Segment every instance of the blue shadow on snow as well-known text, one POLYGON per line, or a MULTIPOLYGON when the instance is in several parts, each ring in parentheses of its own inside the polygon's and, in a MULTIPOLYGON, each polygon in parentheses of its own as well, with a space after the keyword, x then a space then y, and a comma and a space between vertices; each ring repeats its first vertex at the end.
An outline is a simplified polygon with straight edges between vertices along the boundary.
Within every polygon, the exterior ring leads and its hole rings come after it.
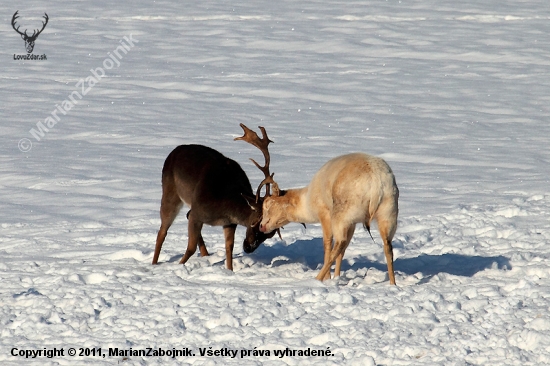
MULTIPOLYGON (((411 258, 399 258, 394 261, 394 270, 410 275, 421 273, 425 276, 431 276, 441 273, 469 277, 486 269, 495 268, 509 271, 512 267, 508 258, 503 256, 473 256, 447 253, 439 255, 430 255, 424 254, 411 258)), ((274 267, 287 263, 302 263, 312 270, 319 269, 323 262, 323 246, 321 237, 308 240, 299 240, 288 246, 279 241, 271 246, 262 245, 250 256, 258 261, 274 267), (278 255, 286 259, 280 261, 274 260, 278 255)), ((387 271, 387 263, 383 262, 374 262, 363 256, 355 257, 351 264, 344 257, 341 270, 368 268, 375 268, 381 271, 387 271)), ((383 252, 381 245, 380 251, 383 252)))

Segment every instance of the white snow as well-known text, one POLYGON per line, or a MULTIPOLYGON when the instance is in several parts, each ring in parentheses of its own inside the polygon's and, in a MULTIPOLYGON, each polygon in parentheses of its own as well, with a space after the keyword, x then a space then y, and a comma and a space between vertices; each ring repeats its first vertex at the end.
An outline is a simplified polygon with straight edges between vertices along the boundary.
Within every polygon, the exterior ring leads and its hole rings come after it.
POLYGON ((327 0, 222 2, 215 1, 49 2, 30 1, 2 6, 0 89, 0 361, 1 365, 109 365, 113 364, 280 365, 537 365, 550 364, 550 147, 550 8, 546 1, 481 1, 372 0, 336 2, 327 0), (265 126, 271 139, 272 170, 282 189, 306 185, 324 161, 355 150, 383 157, 394 171, 400 191, 399 225, 394 241, 396 288, 388 284, 385 259, 377 231, 372 230, 376 243, 359 227, 345 255, 342 276, 324 283, 314 280, 323 260, 321 226, 290 224, 282 232, 284 241, 272 238, 250 256, 242 252, 243 228, 237 230, 233 273, 225 269, 223 233, 220 227, 205 227, 202 232, 211 257, 193 256, 184 267, 177 264, 187 244, 187 220, 182 213, 169 232, 157 267, 151 263, 159 219, 161 165, 176 145, 194 143, 209 145, 239 162, 255 186, 262 176, 248 159, 261 156, 255 148, 232 139, 241 134, 240 125, 265 126), (36 41, 34 52, 48 60, 16 61, 13 55, 25 54, 24 42, 9 24, 16 9, 23 27, 38 27, 46 11, 50 22, 36 41), (108 355, 109 349, 192 350, 194 357, 108 355), (64 349, 64 356, 28 358, 11 354, 54 349, 64 349), (67 356, 70 348, 101 348, 104 356, 67 356), (286 351, 330 351, 332 356, 274 355, 286 351), (90 89, 63 115, 73 92, 83 93, 82 86, 90 89), (38 142, 30 131, 49 122, 50 126, 38 142), (101 68, 106 74, 93 86, 88 82, 101 68), (123 43, 128 51, 108 62, 123 43))

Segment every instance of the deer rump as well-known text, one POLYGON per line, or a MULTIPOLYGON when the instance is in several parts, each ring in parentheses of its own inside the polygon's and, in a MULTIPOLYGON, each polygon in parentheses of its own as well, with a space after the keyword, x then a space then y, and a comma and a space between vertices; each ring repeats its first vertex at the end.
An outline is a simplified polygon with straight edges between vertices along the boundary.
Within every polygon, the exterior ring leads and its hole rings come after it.
POLYGON ((248 228, 243 243, 243 250, 248 253, 268 238, 272 237, 274 233, 262 233, 259 229, 262 201, 256 202, 249 179, 238 163, 213 149, 202 145, 182 145, 175 148, 168 156, 165 161, 162 174, 162 195, 160 212, 161 222, 152 263, 157 264, 159 255, 168 230, 184 204, 189 206, 191 210, 187 213, 188 223, 188 248, 179 263, 184 264, 195 253, 198 245, 202 256, 209 255, 201 234, 202 225, 223 226, 224 230, 226 253, 226 268, 233 270, 232 257, 235 230, 238 223, 248 228))

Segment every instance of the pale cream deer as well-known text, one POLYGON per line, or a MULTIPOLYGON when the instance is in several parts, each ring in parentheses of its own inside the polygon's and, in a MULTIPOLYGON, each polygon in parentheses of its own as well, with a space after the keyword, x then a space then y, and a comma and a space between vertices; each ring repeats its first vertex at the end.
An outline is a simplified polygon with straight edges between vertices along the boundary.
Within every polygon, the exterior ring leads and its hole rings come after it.
POLYGON ((336 259, 335 277, 339 276, 344 253, 354 233, 357 223, 363 223, 370 234, 370 222, 375 219, 383 242, 390 284, 395 285, 395 278, 393 266, 393 253, 392 240, 397 228, 398 204, 399 191, 392 170, 383 159, 362 153, 354 153, 337 157, 329 161, 316 173, 307 187, 280 191, 277 184, 271 179, 263 182, 272 184, 273 195, 265 199, 263 205, 263 216, 260 226, 260 231, 268 233, 290 222, 307 223, 322 223, 324 254, 324 264, 316 279, 321 280, 330 279, 330 269, 336 259))
MULTIPOLYGON (((198 246, 202 256, 209 256, 201 232, 203 225, 223 226, 226 246, 226 268, 233 270, 232 256, 234 245, 234 237, 237 224, 247 227, 243 248, 245 252, 251 253, 265 240, 272 237, 274 233, 264 233, 259 230, 263 198, 260 194, 263 182, 254 195, 248 177, 238 163, 213 149, 202 145, 182 145, 175 148, 166 158, 162 172, 162 195, 160 211, 161 225, 158 234, 152 263, 157 264, 162 246, 170 227, 184 204, 190 205, 190 210, 187 214, 188 222, 188 246, 179 263, 184 265, 195 252, 198 246)), ((261 166, 252 159, 254 163, 268 178, 270 157, 268 147, 270 141, 264 128, 260 127, 262 138, 241 123, 245 135, 235 139, 248 142, 261 150, 265 158, 265 165, 261 166)), ((266 188, 266 196, 270 190, 266 188)))

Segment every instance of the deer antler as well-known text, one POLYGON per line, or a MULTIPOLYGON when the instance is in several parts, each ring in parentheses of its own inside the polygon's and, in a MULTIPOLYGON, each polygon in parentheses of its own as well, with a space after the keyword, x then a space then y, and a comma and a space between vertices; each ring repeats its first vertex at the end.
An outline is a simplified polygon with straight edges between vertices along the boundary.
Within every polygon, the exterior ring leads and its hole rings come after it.
MULTIPOLYGON (((270 155, 268 149, 269 143, 274 143, 268 137, 264 127, 260 126, 259 127, 262 133, 262 138, 260 139, 257 133, 253 131, 243 124, 240 124, 244 132, 243 136, 235 138, 234 140, 242 140, 255 146, 261 150, 265 159, 265 165, 263 166, 259 165, 254 159, 250 158, 251 161, 263 172, 265 177, 257 188, 256 195, 256 203, 258 203, 260 198, 260 192, 264 185, 266 186, 266 194, 263 198, 270 196, 270 185, 273 185, 273 196, 279 196, 279 188, 277 184, 273 179, 274 173, 270 174, 269 170, 270 160, 270 155)), ((282 238, 279 227, 276 231, 282 241, 282 238)))
POLYGON ((270 155, 268 149, 268 145, 273 142, 268 137, 265 128, 260 126, 259 127, 262 133, 262 138, 259 138, 258 134, 250 129, 242 123, 240 125, 244 132, 243 136, 235 138, 234 140, 242 140, 251 144, 260 149, 264 156, 266 165, 262 166, 253 159, 249 159, 264 173, 265 178, 259 186, 256 193, 256 202, 259 202, 259 198, 260 192, 263 186, 266 185, 266 197, 270 196, 270 184, 273 184, 274 194, 276 190, 278 196, 279 190, 277 184, 274 182, 273 177, 274 173, 270 174, 269 170, 270 160, 270 155))
MULTIPOLYGON (((280 192, 278 185, 273 179, 274 173, 272 173, 272 174, 264 179, 260 184, 258 188, 258 193, 260 192, 262 187, 266 184, 268 188, 270 184, 271 184, 273 189, 273 196, 279 196, 279 192, 280 192)), ((269 189, 267 188, 266 188, 267 191, 269 189)))

